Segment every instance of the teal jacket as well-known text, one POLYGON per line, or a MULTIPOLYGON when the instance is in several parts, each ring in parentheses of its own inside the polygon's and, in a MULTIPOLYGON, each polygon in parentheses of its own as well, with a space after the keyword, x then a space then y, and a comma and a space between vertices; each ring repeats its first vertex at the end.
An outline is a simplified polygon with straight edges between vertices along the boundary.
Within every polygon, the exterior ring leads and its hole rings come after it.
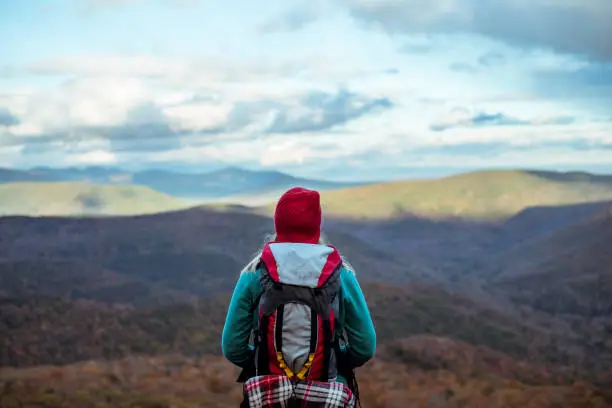
MULTIPOLYGON (((339 295, 339 309, 336 318, 336 331, 344 330, 346 334, 346 344, 342 349, 353 366, 358 367, 364 364, 374 356, 376 348, 376 334, 369 310, 355 274, 351 271, 343 267, 340 271, 340 277, 341 285, 339 295)), ((244 272, 240 275, 231 299, 222 335, 222 353, 231 363, 244 368, 252 357, 252 347, 249 343, 251 332, 257 325, 257 314, 250 311, 255 310, 255 303, 261 291, 259 279, 261 269, 257 269, 253 272, 244 272)), ((338 380, 344 382, 342 378, 338 380)))

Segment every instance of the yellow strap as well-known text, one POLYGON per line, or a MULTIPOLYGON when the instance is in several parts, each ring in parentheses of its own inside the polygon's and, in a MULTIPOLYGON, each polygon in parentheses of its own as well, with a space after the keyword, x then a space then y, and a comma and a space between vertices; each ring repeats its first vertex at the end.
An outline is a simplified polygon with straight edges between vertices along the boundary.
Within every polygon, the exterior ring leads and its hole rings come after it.
POLYGON ((293 378, 294 377, 294 373, 292 371, 286 364, 283 357, 282 352, 277 352, 277 359, 279 363, 280 368, 284 370, 286 374, 289 378, 293 378))
POLYGON ((304 379, 314 359, 314 354, 310 353, 312 354, 309 354, 308 359, 301 370, 300 371, 297 375, 297 376, 300 380, 304 379))
MULTIPOLYGON (((300 380, 304 379, 308 371, 311 366, 314 359, 315 355, 314 353, 309 353, 308 358, 303 367, 296 375, 300 380)), ((289 378, 293 378, 295 375, 286 364, 282 352, 277 352, 277 359, 279 363, 280 368, 284 370, 286 374, 289 378)))

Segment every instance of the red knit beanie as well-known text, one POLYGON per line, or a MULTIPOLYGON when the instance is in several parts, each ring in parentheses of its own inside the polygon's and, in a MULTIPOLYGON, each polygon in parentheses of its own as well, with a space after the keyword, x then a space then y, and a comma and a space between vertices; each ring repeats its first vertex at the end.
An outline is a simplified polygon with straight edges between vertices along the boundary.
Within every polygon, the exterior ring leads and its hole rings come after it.
POLYGON ((318 243, 320 237, 321 221, 322 217, 321 214, 320 197, 319 192, 300 187, 294 187, 285 192, 280 198, 276 207, 274 218, 276 233, 276 242, 318 243))

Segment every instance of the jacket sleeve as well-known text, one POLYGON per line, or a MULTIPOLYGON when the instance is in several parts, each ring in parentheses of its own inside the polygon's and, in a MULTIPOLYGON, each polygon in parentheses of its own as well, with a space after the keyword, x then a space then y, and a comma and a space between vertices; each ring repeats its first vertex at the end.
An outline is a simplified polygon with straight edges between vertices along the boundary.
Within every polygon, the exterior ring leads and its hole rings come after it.
POLYGON ((347 337, 347 345, 345 350, 352 364, 356 367, 363 365, 374 356, 376 349, 376 334, 373 322, 364 296, 356 277, 354 273, 344 270, 342 276, 342 285, 344 309, 344 327, 347 337))
POLYGON ((239 367, 243 367, 247 365, 251 358, 251 348, 249 344, 250 335, 253 328, 253 311, 254 295, 252 291, 252 285, 255 281, 256 277, 256 273, 241 273, 231 298, 222 334, 222 351, 224 356, 231 362, 239 367))

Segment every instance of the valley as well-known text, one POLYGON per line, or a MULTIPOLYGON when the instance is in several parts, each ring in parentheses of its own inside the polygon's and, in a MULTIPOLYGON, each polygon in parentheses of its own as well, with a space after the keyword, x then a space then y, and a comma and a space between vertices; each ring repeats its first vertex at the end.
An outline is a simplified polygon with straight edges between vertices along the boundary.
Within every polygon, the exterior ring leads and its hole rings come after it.
MULTIPOLYGON (((612 405, 612 302, 612 261, 610 247, 612 240, 612 183, 607 179, 545 174, 536 184, 525 187, 522 182, 484 197, 480 181, 462 186, 475 192, 463 202, 450 190, 437 200, 447 206, 417 199, 438 188, 434 180, 416 190, 403 184, 375 205, 407 197, 404 207, 415 209, 383 216, 366 201, 359 210, 370 216, 356 216, 348 204, 346 212, 330 212, 324 220, 324 234, 354 265, 379 334, 377 357, 358 371, 364 407, 395 407, 410 399, 418 407, 436 400, 440 407, 480 406, 519 407, 536 398, 540 407, 575 406, 605 407, 612 405), (418 211, 426 205, 435 212, 418 211), (518 193, 516 203, 507 204, 518 193)), ((238 205, 207 205, 138 214, 99 214, 95 216, 19 215, 0 217, 0 349, 2 403, 12 408, 31 400, 57 407, 106 401, 107 406, 194 407, 206 400, 209 406, 234 406, 239 398, 239 385, 234 383, 235 368, 219 358, 220 336, 229 297, 240 271, 274 229, 267 207, 245 207, 238 205)), ((370 191, 375 185, 321 192, 325 207, 332 208, 351 192, 370 191)))

